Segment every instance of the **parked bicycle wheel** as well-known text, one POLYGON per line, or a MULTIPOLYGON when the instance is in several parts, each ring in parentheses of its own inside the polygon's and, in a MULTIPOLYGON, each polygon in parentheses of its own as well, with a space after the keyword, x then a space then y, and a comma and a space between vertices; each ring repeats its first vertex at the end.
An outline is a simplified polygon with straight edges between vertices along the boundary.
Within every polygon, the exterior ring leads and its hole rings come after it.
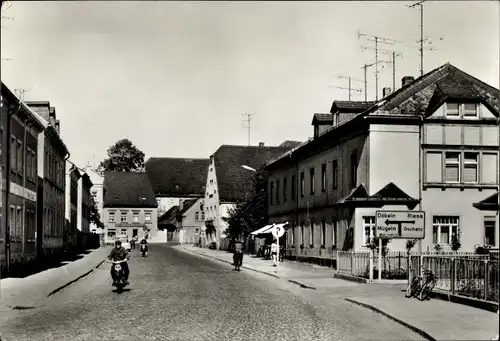
POLYGON ((422 288, 422 290, 420 291, 418 299, 422 301, 428 299, 430 296, 434 288, 436 283, 436 279, 433 278, 426 282, 422 288))
POLYGON ((407 291, 405 296, 406 298, 410 298, 416 295, 418 292, 420 284, 420 278, 418 277, 414 277, 410 283, 408 284, 407 291))

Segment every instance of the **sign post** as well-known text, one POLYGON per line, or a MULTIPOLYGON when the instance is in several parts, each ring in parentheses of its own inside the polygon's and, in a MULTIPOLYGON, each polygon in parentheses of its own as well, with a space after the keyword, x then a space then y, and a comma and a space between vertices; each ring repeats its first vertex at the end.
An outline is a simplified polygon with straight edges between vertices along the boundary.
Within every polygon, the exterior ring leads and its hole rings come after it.
POLYGON ((280 249, 279 238, 284 235, 284 231, 285 233, 283 226, 278 225, 274 225, 276 226, 273 226, 271 231, 273 235, 276 239, 278 247, 277 254, 277 267, 279 264, 279 257, 280 249))
POLYGON ((382 271, 382 239, 424 239, 425 235, 425 212, 421 211, 376 211, 376 225, 375 234, 379 239, 378 274, 378 278, 381 279, 382 271))

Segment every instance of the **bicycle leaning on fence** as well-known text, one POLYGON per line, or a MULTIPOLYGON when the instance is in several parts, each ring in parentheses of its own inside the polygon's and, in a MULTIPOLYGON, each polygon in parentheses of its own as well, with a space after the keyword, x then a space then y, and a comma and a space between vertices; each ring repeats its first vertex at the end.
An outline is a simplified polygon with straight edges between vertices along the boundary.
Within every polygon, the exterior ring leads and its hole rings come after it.
POLYGON ((425 279, 421 276, 415 276, 408 284, 407 291, 405 297, 407 298, 416 297, 421 301, 425 300, 429 297, 437 282, 438 278, 429 270, 427 270, 422 266, 419 267, 422 268, 425 278, 425 279))

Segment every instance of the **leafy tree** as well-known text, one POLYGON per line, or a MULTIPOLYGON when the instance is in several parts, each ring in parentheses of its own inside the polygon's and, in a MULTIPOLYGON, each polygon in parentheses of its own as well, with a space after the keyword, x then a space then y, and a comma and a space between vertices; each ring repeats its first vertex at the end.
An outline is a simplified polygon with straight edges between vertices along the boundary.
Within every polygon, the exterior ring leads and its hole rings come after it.
POLYGON ((144 162, 145 154, 132 144, 131 140, 123 139, 118 141, 107 150, 108 158, 102 161, 99 166, 99 172, 111 171, 132 172, 139 172, 144 170, 144 162))
POLYGON ((102 223, 100 219, 100 215, 98 211, 97 205, 93 197, 91 195, 90 200, 90 216, 89 220, 91 224, 95 224, 98 228, 104 228, 104 224, 102 223))
POLYGON ((228 213, 228 217, 223 218, 229 225, 225 232, 230 238, 237 238, 242 236, 246 239, 252 231, 264 226, 268 222, 267 199, 267 173, 264 168, 258 169, 253 178, 253 187, 255 191, 253 195, 248 196, 248 199, 235 205, 228 213))

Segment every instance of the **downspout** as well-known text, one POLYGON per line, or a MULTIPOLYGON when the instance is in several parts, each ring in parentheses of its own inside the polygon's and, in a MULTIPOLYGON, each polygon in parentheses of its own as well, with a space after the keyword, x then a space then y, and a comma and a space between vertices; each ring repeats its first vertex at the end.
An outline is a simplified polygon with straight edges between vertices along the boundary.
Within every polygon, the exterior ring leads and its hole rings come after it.
MULTIPOLYGON (((422 136, 423 122, 424 120, 422 115, 420 115, 419 134, 418 156, 419 160, 419 184, 418 182, 419 193, 418 210, 422 212, 422 194, 423 190, 422 185, 422 175, 423 169, 422 164, 422 136)), ((418 250, 420 255, 422 252, 422 243, 423 239, 419 239, 418 246, 418 250)), ((424 221, 424 225, 425 227, 425 223, 424 221)), ((425 232, 424 230, 424 234, 425 236, 425 232)))
POLYGON ((18 113, 21 108, 21 101, 15 111, 8 110, 7 116, 6 137, 7 135, 6 162, 6 188, 5 190, 6 194, 5 217, 5 227, 6 243, 5 247, 6 265, 7 275, 10 271, 10 222, 9 224, 10 216, 10 199, 9 201, 10 193, 11 157, 11 122, 12 116, 18 113))
MULTIPOLYGON (((295 198, 294 198, 296 202, 295 215, 295 224, 296 224, 295 228, 299 227, 299 190, 300 192, 299 167, 298 162, 294 162, 296 163, 296 174, 295 183, 294 185, 296 190, 295 191, 295 198)), ((300 257, 300 247, 301 246, 297 247, 295 232, 294 230, 294 246, 296 250, 296 255, 297 261, 300 257)), ((293 163, 293 151, 291 151, 290 154, 290 158, 293 163)))

